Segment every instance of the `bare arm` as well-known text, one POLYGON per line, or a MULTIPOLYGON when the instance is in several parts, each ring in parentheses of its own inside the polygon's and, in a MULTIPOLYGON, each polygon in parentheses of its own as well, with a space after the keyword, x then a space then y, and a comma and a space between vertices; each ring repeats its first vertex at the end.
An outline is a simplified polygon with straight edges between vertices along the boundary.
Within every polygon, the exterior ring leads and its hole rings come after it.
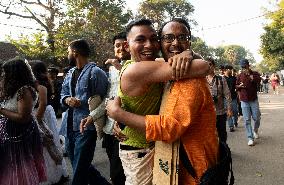
POLYGON ((126 125, 130 127, 138 130, 142 132, 143 133, 145 133, 146 128, 145 123, 145 116, 143 116, 135 114, 125 111, 121 108, 121 104, 120 99, 121 98, 117 97, 113 100, 109 100, 106 107, 107 111, 107 115, 112 118, 118 122, 124 123, 126 125))
POLYGON ((0 112, 0 113, 9 119, 10 119, 16 122, 22 123, 26 123, 30 121, 33 108, 33 98, 30 90, 28 89, 23 89, 23 93, 22 97, 18 100, 18 108, 17 112, 14 112, 1 107, 0 112))
POLYGON ((39 94, 39 105, 37 110, 36 115, 37 120, 42 120, 46 109, 47 101, 47 88, 41 85, 38 85, 37 89, 39 94))
MULTIPOLYGON (((121 79, 121 85, 122 91, 126 94, 130 96, 138 96, 144 93, 148 86, 154 83, 161 82, 165 82, 169 80, 174 80, 174 77, 172 75, 172 67, 165 62, 157 61, 142 61, 129 65, 123 73, 121 79)), ((192 61, 191 68, 183 78, 189 78, 204 77, 209 69, 209 64, 205 61, 201 59, 196 59, 192 61)))
POLYGON ((122 67, 122 65, 121 65, 119 60, 117 59, 108 59, 105 63, 105 64, 109 64, 113 65, 116 69, 120 71, 122 67))

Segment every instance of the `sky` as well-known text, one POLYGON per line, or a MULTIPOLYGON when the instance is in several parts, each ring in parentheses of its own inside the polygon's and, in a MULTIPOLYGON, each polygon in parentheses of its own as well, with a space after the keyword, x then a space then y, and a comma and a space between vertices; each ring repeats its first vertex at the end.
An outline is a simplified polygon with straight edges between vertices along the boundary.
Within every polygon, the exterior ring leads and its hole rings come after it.
MULTIPOLYGON (((252 53, 257 62, 261 61, 263 57, 259 54, 260 42, 260 35, 265 32, 262 28, 266 21, 264 17, 254 18, 264 14, 263 7, 269 7, 268 0, 194 0, 190 0, 190 3, 194 6, 195 10, 192 16, 197 22, 198 26, 192 26, 192 34, 201 38, 210 46, 215 47, 222 45, 229 45, 234 44, 243 46, 252 53)), ((0 37, 0 41, 5 41, 6 35, 10 35, 14 38, 17 38, 21 33, 27 35, 34 32, 34 30, 15 27, 15 25, 20 26, 27 26, 35 28, 39 28, 34 23, 34 22, 16 18, 7 19, 2 13, 0 19, 0 28, 1 32, 0 37)), ((135 12, 141 0, 126 0, 127 6, 135 12)))
MULTIPOLYGON (((260 42, 260 37, 264 30, 262 29, 263 25, 266 21, 264 17, 254 18, 264 14, 263 7, 267 8, 269 6, 267 0, 188 0, 194 6, 195 10, 192 16, 197 22, 199 24, 196 26, 192 26, 192 34, 199 37, 205 41, 209 46, 215 47, 223 45, 229 45, 233 44, 240 45, 244 47, 252 53, 257 62, 261 61, 263 57, 259 54, 260 42)), ((128 6, 134 11, 140 1, 126 0, 128 6)))

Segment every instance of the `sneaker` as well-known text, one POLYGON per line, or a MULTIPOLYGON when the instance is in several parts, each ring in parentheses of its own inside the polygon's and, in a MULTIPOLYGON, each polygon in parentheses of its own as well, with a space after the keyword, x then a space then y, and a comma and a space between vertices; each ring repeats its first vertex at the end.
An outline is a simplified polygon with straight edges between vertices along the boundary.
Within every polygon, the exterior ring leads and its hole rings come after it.
POLYGON ((259 134, 256 132, 253 133, 255 139, 258 139, 259 138, 259 134))
POLYGON ((234 132, 234 130, 235 132, 234 127, 230 127, 229 130, 230 132, 234 132))
POLYGON ((254 145, 254 141, 250 139, 248 142, 248 146, 253 146, 254 145))

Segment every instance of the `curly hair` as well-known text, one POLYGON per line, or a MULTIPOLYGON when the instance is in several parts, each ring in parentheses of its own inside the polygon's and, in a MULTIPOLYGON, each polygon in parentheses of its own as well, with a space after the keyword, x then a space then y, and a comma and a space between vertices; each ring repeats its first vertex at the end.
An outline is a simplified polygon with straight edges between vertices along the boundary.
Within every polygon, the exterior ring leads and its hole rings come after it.
POLYGON ((24 60, 20 59, 12 59, 3 63, 2 68, 2 69, 4 73, 4 96, 5 98, 9 98, 13 97, 20 88, 24 86, 30 86, 35 88, 35 79, 32 72, 30 67, 24 60))

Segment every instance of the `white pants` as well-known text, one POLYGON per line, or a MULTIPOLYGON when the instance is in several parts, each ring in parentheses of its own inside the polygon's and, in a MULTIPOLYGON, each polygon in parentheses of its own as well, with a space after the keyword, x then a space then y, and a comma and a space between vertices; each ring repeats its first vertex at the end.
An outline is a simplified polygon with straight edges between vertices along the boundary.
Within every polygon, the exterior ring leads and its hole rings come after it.
POLYGON ((126 180, 125 185, 152 185, 153 172, 154 152, 154 148, 151 149, 149 148, 145 149, 137 150, 119 150, 119 156, 121 160, 124 171, 126 178, 126 180))

